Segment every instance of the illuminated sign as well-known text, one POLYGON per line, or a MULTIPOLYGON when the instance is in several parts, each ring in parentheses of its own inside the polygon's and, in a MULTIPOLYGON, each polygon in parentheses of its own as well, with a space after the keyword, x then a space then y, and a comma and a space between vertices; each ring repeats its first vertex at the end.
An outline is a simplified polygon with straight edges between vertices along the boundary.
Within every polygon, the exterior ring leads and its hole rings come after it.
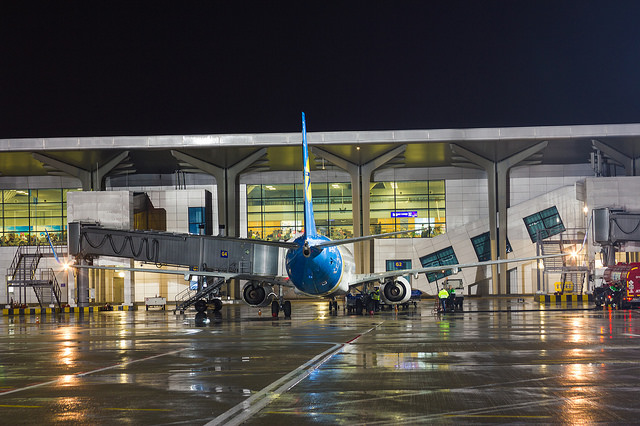
POLYGON ((391 216, 392 218, 413 217, 417 217, 417 211, 394 211, 396 212, 391 212, 391 216))

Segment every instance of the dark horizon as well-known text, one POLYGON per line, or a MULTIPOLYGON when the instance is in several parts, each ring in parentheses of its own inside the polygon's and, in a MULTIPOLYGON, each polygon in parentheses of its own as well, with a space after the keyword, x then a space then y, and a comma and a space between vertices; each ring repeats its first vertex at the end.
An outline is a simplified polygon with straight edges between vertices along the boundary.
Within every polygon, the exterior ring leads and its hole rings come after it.
POLYGON ((307 114, 309 131, 378 130, 640 123, 640 58, 638 54, 640 3, 623 1, 605 5, 598 2, 580 1, 522 3, 507 1, 378 2, 322 3, 191 3, 169 6, 150 3, 125 3, 87 4, 77 1, 54 5, 44 3, 36 8, 31 4, 3 5, 0 52, 6 63, 0 72, 0 138, 287 132, 299 132, 301 110, 307 114))

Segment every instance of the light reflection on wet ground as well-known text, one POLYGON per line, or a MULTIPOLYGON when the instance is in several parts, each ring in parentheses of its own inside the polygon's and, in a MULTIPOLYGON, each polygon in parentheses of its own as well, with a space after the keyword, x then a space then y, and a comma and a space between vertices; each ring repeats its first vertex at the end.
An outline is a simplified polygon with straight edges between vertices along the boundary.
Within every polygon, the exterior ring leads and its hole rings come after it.
POLYGON ((465 312, 438 316, 432 314, 433 301, 422 301, 417 308, 367 316, 329 315, 327 303, 294 302, 293 320, 273 320, 244 305, 225 305, 222 315, 201 328, 194 323, 194 314, 179 317, 164 311, 110 312, 81 315, 66 314, 36 317, 0 317, 0 409, 2 420, 15 424, 101 424, 125 422, 135 424, 205 424, 244 402, 250 411, 248 424, 548 423, 637 422, 640 416, 637 400, 640 378, 640 311, 597 311, 584 309, 585 305, 542 307, 533 302, 498 298, 465 300, 465 312), (325 351, 333 356, 300 371, 308 375, 287 391, 262 390, 325 351), (252 399, 262 393, 271 400, 260 410, 252 399))

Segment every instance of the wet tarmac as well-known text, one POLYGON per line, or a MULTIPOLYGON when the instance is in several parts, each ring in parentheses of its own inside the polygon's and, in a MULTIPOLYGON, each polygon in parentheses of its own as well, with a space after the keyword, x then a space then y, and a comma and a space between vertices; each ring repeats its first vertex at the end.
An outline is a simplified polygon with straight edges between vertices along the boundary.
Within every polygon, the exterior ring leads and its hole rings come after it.
POLYGON ((368 424, 589 423, 635 423, 640 421, 640 311, 595 311, 584 305, 541 306, 528 299, 466 299, 464 313, 433 315, 433 301, 423 301, 414 309, 378 313, 374 316, 330 315, 326 302, 293 302, 293 318, 272 320, 268 308, 259 317, 258 310, 241 304, 225 305, 220 316, 204 326, 195 325, 194 314, 175 316, 169 311, 104 312, 89 314, 61 314, 43 317, 0 317, 0 424, 242 424, 368 424))

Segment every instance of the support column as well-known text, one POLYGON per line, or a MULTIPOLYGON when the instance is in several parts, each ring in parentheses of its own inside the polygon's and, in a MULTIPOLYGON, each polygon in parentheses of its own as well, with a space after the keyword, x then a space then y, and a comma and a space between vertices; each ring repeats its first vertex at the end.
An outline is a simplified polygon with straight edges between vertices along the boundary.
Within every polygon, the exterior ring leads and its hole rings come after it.
MULTIPOLYGON (((374 171, 382 166, 397 156, 405 152, 407 145, 402 145, 397 147, 361 166, 360 170, 361 176, 362 211, 363 236, 370 235, 370 187, 371 177, 374 171)), ((366 241, 362 243, 363 247, 363 273, 373 272, 371 261, 371 241, 366 241)))
POLYGON ((626 176, 636 176, 638 172, 640 172, 639 168, 640 164, 640 157, 632 158, 621 152, 597 140, 592 140, 592 144, 593 148, 598 149, 606 155, 622 165, 625 169, 626 176))
POLYGON ((57 159, 38 153, 31 153, 34 158, 49 167, 79 179, 81 183, 83 191, 101 191, 105 189, 105 177, 110 172, 129 156, 129 151, 123 151, 104 164, 99 166, 94 170, 86 170, 61 161, 57 159))
MULTIPOLYGON (((497 175, 498 197, 498 219, 499 217, 498 229, 503 229, 503 232, 498 234, 498 246, 500 259, 507 259, 506 244, 507 236, 509 197, 508 181, 510 169, 533 155, 543 150, 548 145, 548 141, 543 141, 498 162, 496 166, 497 175)), ((508 263, 500 264, 500 277, 499 294, 508 294, 508 263)))
MULTIPOLYGON (((77 306, 82 308, 89 306, 89 268, 78 268, 76 273, 77 275, 77 306)), ((87 266, 89 263, 84 259, 80 259, 80 265, 87 266)), ((71 295, 72 297, 75 295, 71 295)))
POLYGON ((250 166, 267 153, 266 148, 262 148, 235 164, 229 168, 223 168, 178 151, 172 150, 171 153, 176 159, 185 162, 198 169, 212 176, 216 179, 217 191, 218 215, 218 224, 225 226, 225 235, 234 237, 239 236, 239 222, 237 219, 239 216, 239 193, 238 176, 250 166))
MULTIPOLYGON (((240 236, 239 221, 240 210, 239 195, 239 185, 238 178, 241 173, 267 153, 267 148, 262 148, 228 168, 223 168, 172 149, 171 154, 178 160, 185 162, 202 171, 208 174, 213 175, 216 180, 217 190, 218 216, 218 223, 225 227, 225 236, 236 237, 240 236)), ((235 299, 240 299, 240 284, 238 279, 232 279, 227 282, 228 286, 228 294, 235 299)))
MULTIPOLYGON (((354 225, 354 237, 370 235, 369 229, 370 223, 370 196, 369 187, 373 171, 377 169, 405 151, 407 146, 403 145, 393 149, 371 161, 363 165, 359 166, 316 147, 310 148, 314 154, 325 159, 346 171, 350 174, 352 187, 352 210, 354 225)), ((356 273, 365 273, 372 272, 371 259, 371 245, 370 241, 359 242, 354 244, 354 257, 356 261, 356 273)))
MULTIPOLYGON (((489 203, 489 218, 491 245, 491 260, 507 259, 506 247, 508 223, 509 194, 508 181, 509 170, 522 161, 544 149, 549 141, 543 141, 498 162, 489 160, 462 147, 454 144, 450 145, 453 152, 462 156, 473 163, 481 167, 487 172, 489 203), (500 228, 503 232, 497 232, 500 228)), ((508 264, 504 263, 498 267, 491 265, 493 294, 507 294, 508 276, 508 264)))
MULTIPOLYGON (((497 238, 498 230, 497 219, 498 213, 497 206, 496 167, 496 163, 483 157, 460 146, 452 144, 451 148, 454 153, 463 157, 472 163, 477 165, 486 170, 488 182, 488 198, 489 220, 491 251, 491 260, 497 260, 498 256, 497 238)), ((491 265, 492 294, 498 294, 499 288, 498 270, 497 265, 491 265)))
POLYGON ((73 268, 68 268, 66 275, 66 286, 67 298, 66 302, 72 307, 76 307, 75 293, 76 295, 76 285, 75 278, 76 276, 73 268))

